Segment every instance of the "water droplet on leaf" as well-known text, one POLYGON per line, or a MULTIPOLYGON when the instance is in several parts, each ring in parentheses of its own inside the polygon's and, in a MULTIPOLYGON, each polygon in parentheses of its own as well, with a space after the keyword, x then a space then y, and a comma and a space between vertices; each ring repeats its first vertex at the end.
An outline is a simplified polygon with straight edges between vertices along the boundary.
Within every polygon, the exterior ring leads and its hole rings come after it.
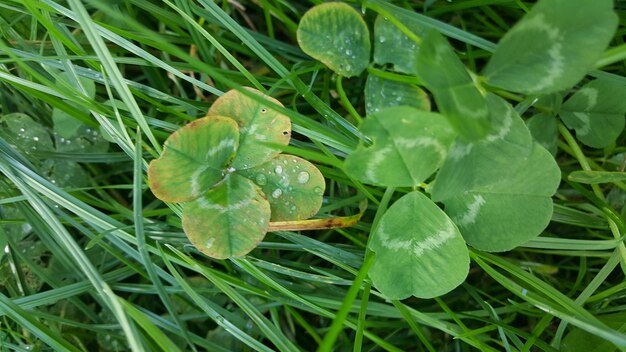
POLYGON ((309 181, 310 176, 308 172, 304 171, 303 171, 299 173, 297 177, 297 181, 302 184, 303 184, 309 181))
POLYGON ((274 198, 279 198, 282 194, 282 190, 278 188, 274 190, 271 195, 274 198))

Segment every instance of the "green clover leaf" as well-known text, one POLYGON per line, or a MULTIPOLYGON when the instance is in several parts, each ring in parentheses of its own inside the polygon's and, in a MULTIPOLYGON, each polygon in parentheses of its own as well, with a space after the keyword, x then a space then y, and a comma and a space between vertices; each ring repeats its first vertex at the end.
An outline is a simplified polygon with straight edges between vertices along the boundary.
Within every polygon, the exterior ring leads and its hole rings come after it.
POLYGON ((214 258, 221 259, 248 254, 262 240, 269 228, 270 220, 281 221, 303 220, 313 216, 321 207, 325 184, 322 174, 314 165, 303 159, 289 155, 279 155, 280 151, 275 145, 288 145, 291 132, 291 123, 288 117, 272 109, 269 105, 280 103, 251 88, 246 88, 247 92, 231 90, 216 100, 206 116, 190 123, 176 131, 166 140, 161 158, 151 161, 148 170, 149 186, 156 197, 167 202, 185 202, 182 217, 183 229, 192 243, 202 252, 214 258), (251 98, 250 94, 258 95, 259 99, 251 98))
POLYGON ((427 93, 422 89, 417 86, 410 84, 391 80, 370 74, 367 79, 365 87, 365 106, 367 115, 371 115, 387 107, 400 106, 410 106, 420 110, 429 111, 431 110, 430 100, 427 93))
POLYGON ((326 65, 338 74, 347 77, 357 76, 369 65, 371 46, 369 32, 366 24, 357 11, 347 4, 336 2, 331 2, 315 6, 304 14, 297 29, 297 41, 304 52, 326 65))
POLYGON ((432 92, 438 108, 441 113, 448 118, 451 124, 462 138, 471 141, 478 140, 484 137, 489 129, 488 110, 485 98, 467 69, 456 54, 453 48, 443 36, 435 30, 429 30, 424 37, 417 59, 417 65, 418 75, 428 89, 432 92))
POLYGON ((487 98, 494 128, 485 139, 477 142, 466 142, 458 139, 454 144, 432 187, 432 200, 445 204, 445 211, 458 227, 468 244, 481 250, 492 251, 504 251, 509 250, 539 235, 548 224, 552 215, 552 196, 556 191, 560 181, 560 170, 551 154, 539 144, 534 142, 528 129, 513 107, 500 98, 489 94, 487 98))
POLYGON ((591 147, 600 148, 609 146, 615 142, 624 129, 626 108, 626 88, 623 84, 606 79, 596 79, 586 84, 569 98, 563 105, 559 115, 568 128, 575 129, 577 138, 584 144, 591 147))
MULTIPOLYGON (((409 74, 417 74, 417 58, 419 51, 419 46, 399 29, 383 16, 378 15, 374 24, 374 50, 373 59, 375 63, 380 65, 393 64, 393 71, 409 74)), ((404 24, 414 33, 420 36, 424 35, 425 29, 422 25, 412 22, 406 21, 404 24)))
POLYGON ((512 28, 501 39, 495 52, 484 70, 484 74, 489 84, 514 92, 537 95, 557 92, 571 87, 579 81, 591 70, 606 48, 614 34, 618 24, 618 17, 613 10, 613 0, 584 1, 553 0, 549 1, 540 1, 512 28))
POLYGON ((375 261, 369 272, 375 287, 389 299, 404 299, 412 295, 422 298, 431 298, 447 293, 463 282, 469 271, 469 252, 461 234, 450 218, 434 203, 423 194, 416 191, 407 194, 394 203, 382 217, 379 225, 372 235, 372 240, 369 246, 376 254, 375 261))
POLYGON ((361 132, 371 138, 373 142, 371 146, 367 146, 362 142, 353 153, 348 156, 345 161, 345 171, 352 176, 362 181, 373 185, 402 187, 418 185, 430 176, 443 164, 450 146, 456 136, 447 119, 438 114, 419 110, 405 106, 387 108, 368 117, 360 127, 361 132))

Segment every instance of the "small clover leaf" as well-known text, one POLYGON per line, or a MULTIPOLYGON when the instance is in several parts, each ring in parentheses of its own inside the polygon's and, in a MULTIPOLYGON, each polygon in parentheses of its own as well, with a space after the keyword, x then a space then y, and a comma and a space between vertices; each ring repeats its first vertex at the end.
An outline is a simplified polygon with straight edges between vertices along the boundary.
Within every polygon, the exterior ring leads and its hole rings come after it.
POLYGON ((290 155, 280 155, 268 162, 253 169, 242 171, 241 174, 256 182, 267 196, 272 210, 271 221, 285 221, 307 219, 317 213, 321 206, 325 186, 325 182, 321 173, 314 165, 303 159, 290 155))
MULTIPOLYGON (((6 114, 0 117, 0 137, 4 138, 11 144, 22 150, 28 155, 39 152, 50 153, 68 153, 72 152, 93 153, 107 151, 109 143, 101 138, 97 131, 92 129, 70 117, 77 126, 73 133, 72 138, 63 138, 57 132, 56 120, 54 120, 54 132, 52 138, 48 127, 34 120, 30 116, 20 113, 6 114), (6 128, 3 128, 2 124, 6 124, 6 128)), ((40 166, 41 173, 58 186, 63 187, 71 186, 76 187, 83 187, 87 185, 87 173, 77 162, 70 160, 40 159, 35 163, 40 166)), ((59 110, 55 107, 52 114, 57 114, 59 110)))
POLYGON ((197 199, 185 205, 182 218, 183 228, 193 245, 202 252, 216 259, 223 259, 233 256, 240 256, 246 254, 256 247, 265 235, 269 223, 270 213, 270 206, 261 189, 248 179, 235 174, 230 174, 219 185, 213 188, 197 199))
POLYGON ((621 83, 606 79, 596 79, 586 84, 569 98, 563 105, 559 115, 567 126, 576 130, 576 136, 581 142, 590 147, 601 148, 608 146, 615 142, 624 129, 626 108, 626 87, 621 83))
POLYGON ((321 207, 325 185, 323 175, 314 165, 303 159, 289 155, 279 155, 281 150, 269 145, 288 145, 291 132, 291 123, 288 117, 277 112, 246 94, 257 94, 275 104, 280 103, 251 88, 246 88, 249 93, 230 91, 218 98, 205 117, 191 122, 174 133, 165 141, 163 153, 160 158, 151 162, 148 169, 149 187, 159 199, 170 202, 186 202, 182 216, 183 229, 192 243, 202 252, 214 258, 220 259, 248 254, 262 240, 270 225, 270 220, 285 221, 304 220, 315 214, 321 207))
MULTIPOLYGON (((236 155, 232 162, 232 167, 238 170, 251 168, 267 162, 280 153, 279 149, 267 146, 268 144, 283 145, 288 145, 291 134, 291 123, 288 117, 272 109, 260 102, 237 90, 231 90, 216 100, 209 110, 208 116, 215 115, 227 116, 235 120, 239 127, 239 147, 236 155)), ((252 88, 245 88, 248 92, 255 94, 272 103, 282 106, 280 102, 252 88)))
POLYGON ((231 118, 219 116, 207 116, 190 123, 173 133, 164 144, 164 151, 160 158, 151 162, 148 171, 149 186, 154 194, 161 200, 172 202, 186 202, 199 197, 223 179, 237 148, 239 139, 239 129, 236 122, 231 118))
POLYGON ((426 92, 417 86, 387 79, 375 75, 369 74, 365 87, 365 105, 367 116, 375 113, 387 107, 398 106, 410 106, 420 110, 429 111, 431 110, 430 100, 426 92))
MULTIPOLYGON (((91 127, 79 121, 74 117, 66 112, 55 107, 52 112, 55 146, 58 152, 101 153, 106 152, 109 147, 109 143, 99 131, 99 129, 91 127)), ((89 112, 85 111, 85 116, 88 116, 89 112)))
MULTIPOLYGON (((60 109, 56 108, 53 111, 52 116, 54 131, 60 137, 67 139, 77 136, 79 134, 79 130, 84 124, 78 122, 77 119, 60 109)), ((78 81, 90 99, 94 99, 96 95, 96 86, 94 81, 83 77, 78 76, 78 81)), ((78 89, 72 83, 73 79, 73 76, 66 72, 61 72, 57 81, 57 85, 66 85, 73 86, 73 89, 78 89)), ((85 115, 90 115, 89 110, 82 108, 77 104, 72 102, 67 102, 79 111, 83 111, 85 115)))
POLYGON ((358 76, 369 64, 371 46, 369 32, 366 24, 357 11, 347 4, 336 2, 331 2, 315 6, 304 14, 297 29, 297 37, 298 43, 304 52, 323 63, 340 75, 347 77, 358 76))
POLYGON ((450 146, 456 136, 448 121, 441 115, 415 109, 410 107, 402 106, 387 108, 368 117, 360 127, 361 132, 371 138, 374 143, 370 146, 361 143, 355 151, 346 158, 344 170, 352 176, 370 184, 384 186, 408 187, 418 185, 429 177, 443 164, 450 146))
POLYGON ((6 128, 0 125, 0 137, 4 138, 11 144, 21 149, 28 154, 34 151, 53 151, 53 143, 47 128, 35 121, 28 115, 21 113, 12 113, 0 117, 0 123, 6 124, 6 128))
MULTIPOLYGON (((402 31, 383 16, 379 15, 376 19, 374 25, 374 62, 379 65, 392 64, 394 71, 409 74, 417 74, 417 69, 416 64, 419 48, 416 43, 402 32, 402 31)), ((425 31, 425 27, 417 23, 406 21, 404 24, 415 34, 422 36, 425 31)))

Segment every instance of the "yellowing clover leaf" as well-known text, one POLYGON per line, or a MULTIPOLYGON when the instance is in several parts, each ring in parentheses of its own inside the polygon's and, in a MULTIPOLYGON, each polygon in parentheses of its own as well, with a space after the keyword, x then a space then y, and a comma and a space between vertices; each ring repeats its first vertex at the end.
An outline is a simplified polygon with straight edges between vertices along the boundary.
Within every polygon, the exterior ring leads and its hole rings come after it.
POLYGON ((280 155, 268 162, 253 169, 243 171, 242 175, 254 180, 268 197, 272 212, 271 221, 284 221, 306 219, 316 214, 321 206, 325 185, 324 179, 321 173, 314 165, 303 159, 290 155, 280 155))
POLYGON ((160 158, 151 162, 148 171, 149 187, 160 200, 171 202, 185 202, 182 218, 183 229, 193 244, 203 253, 218 259, 244 255, 251 251, 262 240, 270 225, 270 219, 283 221, 302 220, 314 215, 320 208, 325 186, 323 176, 314 165, 303 159, 288 155, 279 155, 281 151, 270 145, 287 145, 291 134, 291 124, 289 118, 272 109, 269 105, 280 103, 251 88, 246 88, 248 92, 230 91, 215 101, 206 117, 191 122, 174 133, 165 141, 163 153, 160 158), (258 99, 249 95, 258 95, 258 99))
POLYGON ((149 185, 153 193, 161 200, 172 202, 185 202, 197 198, 221 180, 224 176, 238 146, 239 134, 238 127, 235 121, 228 117, 216 116, 209 116, 190 123, 172 134, 164 144, 164 151, 160 158, 151 162, 148 172, 149 185))
MULTIPOLYGON (((278 149, 266 146, 270 144, 287 145, 290 139, 291 131, 291 123, 288 117, 271 109, 264 104, 236 90, 231 90, 216 100, 210 109, 207 116, 218 115, 227 116, 235 120, 239 127, 239 150, 232 163, 232 167, 238 170, 251 168, 268 161, 280 153, 278 149)), ((265 98, 265 100, 277 105, 282 106, 280 102, 272 98, 265 96, 260 92, 251 88, 245 88, 248 92, 265 98)))
POLYGON ((230 175, 218 186, 209 190, 206 194, 185 206, 183 213, 183 227, 193 245, 209 256, 219 259, 243 255, 247 253, 261 241, 266 233, 270 215, 270 206, 262 191, 251 181, 241 176, 235 175, 230 175))

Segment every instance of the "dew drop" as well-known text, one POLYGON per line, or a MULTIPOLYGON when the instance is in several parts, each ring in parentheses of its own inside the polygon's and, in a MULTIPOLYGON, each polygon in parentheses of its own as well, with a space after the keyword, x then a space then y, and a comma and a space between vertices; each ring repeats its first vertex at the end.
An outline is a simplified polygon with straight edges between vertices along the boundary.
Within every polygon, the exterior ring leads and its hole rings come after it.
POLYGON ((281 165, 277 165, 275 168, 275 170, 274 170, 276 174, 281 174, 283 170, 282 166, 281 165))
POLYGON ((255 180, 258 185, 262 186, 267 184, 267 178, 264 174, 260 173, 255 176, 255 180))
POLYGON ((34 142, 35 141, 39 141, 39 137, 35 137, 37 136, 33 137, 34 142))
POLYGON ((310 177, 309 173, 305 171, 301 171, 297 176, 297 181, 301 184, 303 184, 309 181, 310 177))
POLYGON ((320 187, 315 187, 314 189, 314 193, 318 195, 323 195, 324 192, 322 188, 320 187))
POLYGON ((271 195, 272 195, 273 198, 279 198, 282 194, 282 190, 278 188, 274 190, 271 195))
POLYGON ((25 132, 25 129, 24 128, 20 128, 20 132, 25 132))
POLYGON ((379 38, 379 42, 382 43, 383 43, 387 40, 386 39, 384 36, 380 36, 379 38))
POLYGON ((348 49, 346 49, 345 52, 345 54, 349 56, 352 55, 352 50, 348 49))

